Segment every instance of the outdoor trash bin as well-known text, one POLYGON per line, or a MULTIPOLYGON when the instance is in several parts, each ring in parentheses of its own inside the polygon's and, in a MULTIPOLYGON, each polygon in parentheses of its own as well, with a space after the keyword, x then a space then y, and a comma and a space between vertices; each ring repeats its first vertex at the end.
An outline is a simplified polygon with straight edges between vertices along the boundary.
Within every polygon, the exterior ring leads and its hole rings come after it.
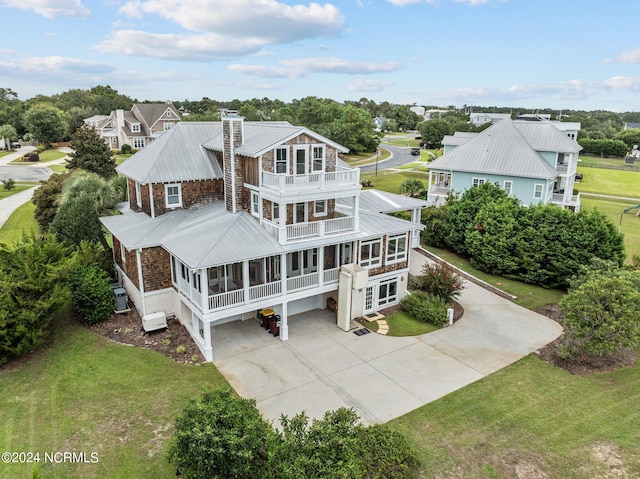
POLYGON ((269 317, 270 318, 274 316, 275 316, 275 312, 273 309, 268 308, 261 310, 258 312, 259 318, 261 322, 262 327, 266 329, 270 329, 269 317))
POLYGON ((275 336, 279 336, 279 325, 281 317, 278 315, 274 315, 269 318, 270 332, 272 334, 275 336))

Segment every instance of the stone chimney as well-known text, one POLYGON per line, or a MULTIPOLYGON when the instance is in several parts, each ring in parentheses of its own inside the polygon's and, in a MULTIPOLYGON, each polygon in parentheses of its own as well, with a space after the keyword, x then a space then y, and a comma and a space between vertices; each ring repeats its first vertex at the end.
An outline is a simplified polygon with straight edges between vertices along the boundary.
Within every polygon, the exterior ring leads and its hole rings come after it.
POLYGON ((242 207, 243 164, 241 160, 237 158, 235 152, 237 148, 243 144, 244 122, 244 118, 238 115, 238 111, 222 109, 220 110, 223 133, 223 165, 225 197, 225 205, 227 210, 233 212, 239 211, 242 207))

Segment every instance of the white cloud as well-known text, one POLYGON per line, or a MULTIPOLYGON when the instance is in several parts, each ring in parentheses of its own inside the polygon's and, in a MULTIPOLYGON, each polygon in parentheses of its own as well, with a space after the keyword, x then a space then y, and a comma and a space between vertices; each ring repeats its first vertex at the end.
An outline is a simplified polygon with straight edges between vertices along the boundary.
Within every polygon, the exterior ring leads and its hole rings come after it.
POLYGON ((3 6, 17 8, 26 11, 32 11, 47 18, 54 18, 60 16, 66 16, 86 18, 90 16, 91 12, 84 6, 80 0, 3 0, 3 6))
POLYGON ((215 34, 157 34, 136 30, 119 30, 112 33, 111 37, 98 44, 94 48, 102 52, 117 53, 164 59, 183 60, 209 60, 226 59, 258 52, 263 43, 254 38, 238 39, 231 42, 223 36, 215 34))
POLYGON ((58 74, 62 73, 71 74, 103 74, 111 72, 115 69, 101 62, 56 56, 48 57, 32 57, 13 62, 4 62, 0 63, 3 68, 17 72, 51 74, 58 74))
POLYGON ((226 37, 237 38, 248 36, 261 39, 265 44, 286 43, 308 38, 329 37, 339 34, 344 26, 344 17, 337 7, 331 4, 321 5, 317 3, 289 5, 272 0, 219 0, 215 2, 208 0, 148 0, 128 2, 120 9, 120 13, 135 18, 142 18, 147 15, 154 14, 174 22, 186 30, 194 32, 213 33, 226 37))
POLYGON ((640 91, 640 77, 630 77, 616 76, 603 81, 602 83, 605 87, 615 90, 640 91))
MULTIPOLYGON (((624 63, 631 63, 633 64, 640 63, 640 47, 632 50, 626 51, 622 53, 617 57, 613 61, 624 63)), ((609 62, 613 60, 607 60, 609 62)))
POLYGON ((293 69, 305 73, 331 73, 354 74, 362 74, 385 73, 395 71, 401 68, 401 64, 397 62, 363 62, 337 58, 333 57, 313 57, 315 58, 293 59, 281 60, 280 63, 293 69))
POLYGON ((315 73, 354 74, 366 74, 385 73, 395 71, 401 67, 400 63, 392 62, 381 63, 369 62, 362 62, 354 61, 332 57, 317 57, 315 58, 293 59, 286 59, 278 61, 280 66, 251 65, 233 64, 228 66, 228 70, 247 76, 267 78, 291 78, 304 77, 310 74, 315 73))
POLYGON ((420 3, 423 1, 421 0, 388 0, 388 2, 396 6, 403 7, 407 5, 412 4, 420 3))
POLYGON ((356 82, 348 86, 346 90, 354 92, 358 91, 367 92, 378 92, 383 90, 394 85, 394 83, 389 81, 379 81, 367 79, 357 79, 356 82))

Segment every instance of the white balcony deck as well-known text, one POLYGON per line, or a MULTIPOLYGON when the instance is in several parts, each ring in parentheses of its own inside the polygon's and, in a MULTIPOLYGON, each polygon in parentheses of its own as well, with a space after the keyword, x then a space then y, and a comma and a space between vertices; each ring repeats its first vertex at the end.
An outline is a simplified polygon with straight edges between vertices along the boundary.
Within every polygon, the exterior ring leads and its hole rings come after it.
POLYGON ((335 172, 319 172, 315 173, 298 175, 282 174, 276 174, 269 172, 262 171, 262 186, 268 188, 279 191, 281 193, 294 193, 294 192, 342 188, 346 186, 359 186, 359 169, 338 168, 335 172))
POLYGON ((268 220, 262 220, 263 227, 277 240, 282 243, 293 241, 322 237, 355 231, 356 227, 355 217, 349 216, 339 217, 311 222, 299 223, 281 226, 268 220))
POLYGON ((576 195, 569 195, 565 196, 565 194, 557 193, 552 194, 551 203, 556 204, 564 208, 569 207, 573 208, 577 213, 580 208, 580 192, 576 195))

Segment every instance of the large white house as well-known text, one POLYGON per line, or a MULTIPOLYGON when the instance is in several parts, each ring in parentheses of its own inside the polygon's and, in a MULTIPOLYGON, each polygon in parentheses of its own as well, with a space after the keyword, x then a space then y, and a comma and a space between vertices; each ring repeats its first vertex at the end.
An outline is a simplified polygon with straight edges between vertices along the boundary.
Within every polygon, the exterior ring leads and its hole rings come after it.
POLYGON ((336 325, 348 332, 352 319, 398 303, 406 291, 410 245, 418 243, 420 209, 427 205, 425 201, 374 191, 361 192, 359 169, 349 168, 338 156, 347 149, 308 129, 283 122, 246 122, 233 111, 223 111, 221 122, 180 122, 116 169, 128 179, 129 203, 123 215, 101 218, 113 236, 114 258, 118 275, 143 320, 174 314, 189 331, 208 361, 213 359, 212 340, 217 325, 230 321, 256 318, 258 310, 271 309, 280 317, 279 339, 288 340, 291 316, 337 303, 336 325), (402 210, 412 212, 412 222, 381 213, 402 210))

